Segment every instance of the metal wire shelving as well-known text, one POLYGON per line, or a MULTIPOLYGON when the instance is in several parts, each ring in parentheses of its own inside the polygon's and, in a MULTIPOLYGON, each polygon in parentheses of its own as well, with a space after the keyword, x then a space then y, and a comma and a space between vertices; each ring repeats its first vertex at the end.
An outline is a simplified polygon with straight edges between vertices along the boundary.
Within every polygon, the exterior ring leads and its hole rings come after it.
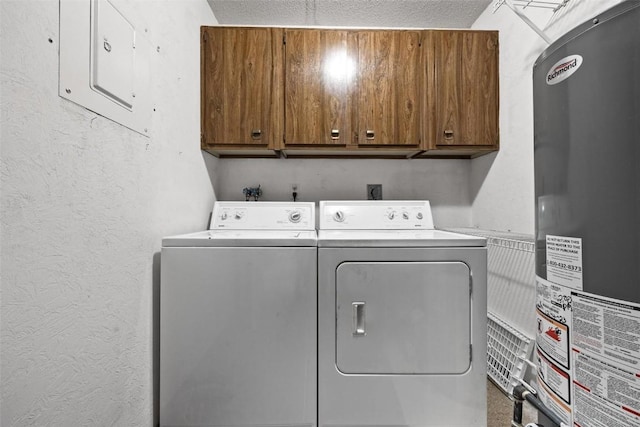
POLYGON ((532 21, 527 16, 524 12, 527 8, 538 8, 551 10, 553 14, 567 5, 570 0, 495 0, 493 12, 495 13, 501 6, 505 5, 511 9, 515 13, 541 37, 549 44, 551 43, 551 39, 532 21))

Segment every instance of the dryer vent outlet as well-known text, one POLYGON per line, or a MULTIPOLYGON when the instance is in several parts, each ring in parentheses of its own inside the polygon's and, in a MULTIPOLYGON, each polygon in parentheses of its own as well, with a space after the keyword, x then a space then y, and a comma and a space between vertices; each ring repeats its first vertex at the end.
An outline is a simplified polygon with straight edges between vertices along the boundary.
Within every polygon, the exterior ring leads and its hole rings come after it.
POLYGON ((370 200, 382 200, 382 185, 380 184, 367 184, 367 199, 370 200))

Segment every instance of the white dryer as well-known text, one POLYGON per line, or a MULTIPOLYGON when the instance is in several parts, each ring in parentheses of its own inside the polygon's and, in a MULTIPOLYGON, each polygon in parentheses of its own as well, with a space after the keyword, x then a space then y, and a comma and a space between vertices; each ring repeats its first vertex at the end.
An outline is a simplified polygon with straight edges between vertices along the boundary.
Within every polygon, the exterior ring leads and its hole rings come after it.
POLYGON ((314 203, 252 202, 216 202, 209 231, 164 238, 161 256, 160 371, 160 426, 188 426, 315 426, 317 417, 316 408, 317 312, 316 285, 317 257, 314 203))
POLYGON ((435 230, 428 201, 323 201, 319 207, 318 265, 318 426, 430 426, 453 427, 486 426, 486 296, 487 256, 485 239, 435 230))

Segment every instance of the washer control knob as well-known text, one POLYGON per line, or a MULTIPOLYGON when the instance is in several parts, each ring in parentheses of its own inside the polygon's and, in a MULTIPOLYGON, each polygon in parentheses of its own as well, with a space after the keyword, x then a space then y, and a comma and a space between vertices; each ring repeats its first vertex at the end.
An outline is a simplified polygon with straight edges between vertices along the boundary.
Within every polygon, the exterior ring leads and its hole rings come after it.
POLYGON ((393 220, 395 217, 395 211, 392 211, 388 213, 387 216, 389 220, 393 220))
POLYGON ((416 216, 416 217, 418 220, 422 220, 423 219, 423 215, 422 212, 418 212, 416 216))
POLYGON ((242 219, 244 215, 244 212, 240 211, 236 211, 234 215, 235 219, 238 220, 242 219))
POLYGON ((408 211, 407 213, 406 211, 402 213, 402 217, 404 220, 408 220, 409 218, 409 216, 408 211))
POLYGON ((290 222, 295 223, 297 223, 301 221, 302 215, 300 211, 296 210, 291 212, 290 212, 288 217, 290 222))
POLYGON ((336 211, 333 216, 334 221, 338 222, 342 222, 345 220, 345 216, 344 212, 340 211, 336 211))
POLYGON ((227 212, 222 212, 220 216, 220 218, 223 222, 224 221, 228 218, 227 212))

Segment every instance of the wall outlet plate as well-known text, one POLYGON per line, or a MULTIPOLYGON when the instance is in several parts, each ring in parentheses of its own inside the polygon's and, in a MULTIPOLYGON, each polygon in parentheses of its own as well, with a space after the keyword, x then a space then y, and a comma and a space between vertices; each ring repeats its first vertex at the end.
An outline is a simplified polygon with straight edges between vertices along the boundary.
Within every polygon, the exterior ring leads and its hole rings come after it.
POLYGON ((370 200, 382 200, 382 184, 367 184, 367 199, 370 200))

